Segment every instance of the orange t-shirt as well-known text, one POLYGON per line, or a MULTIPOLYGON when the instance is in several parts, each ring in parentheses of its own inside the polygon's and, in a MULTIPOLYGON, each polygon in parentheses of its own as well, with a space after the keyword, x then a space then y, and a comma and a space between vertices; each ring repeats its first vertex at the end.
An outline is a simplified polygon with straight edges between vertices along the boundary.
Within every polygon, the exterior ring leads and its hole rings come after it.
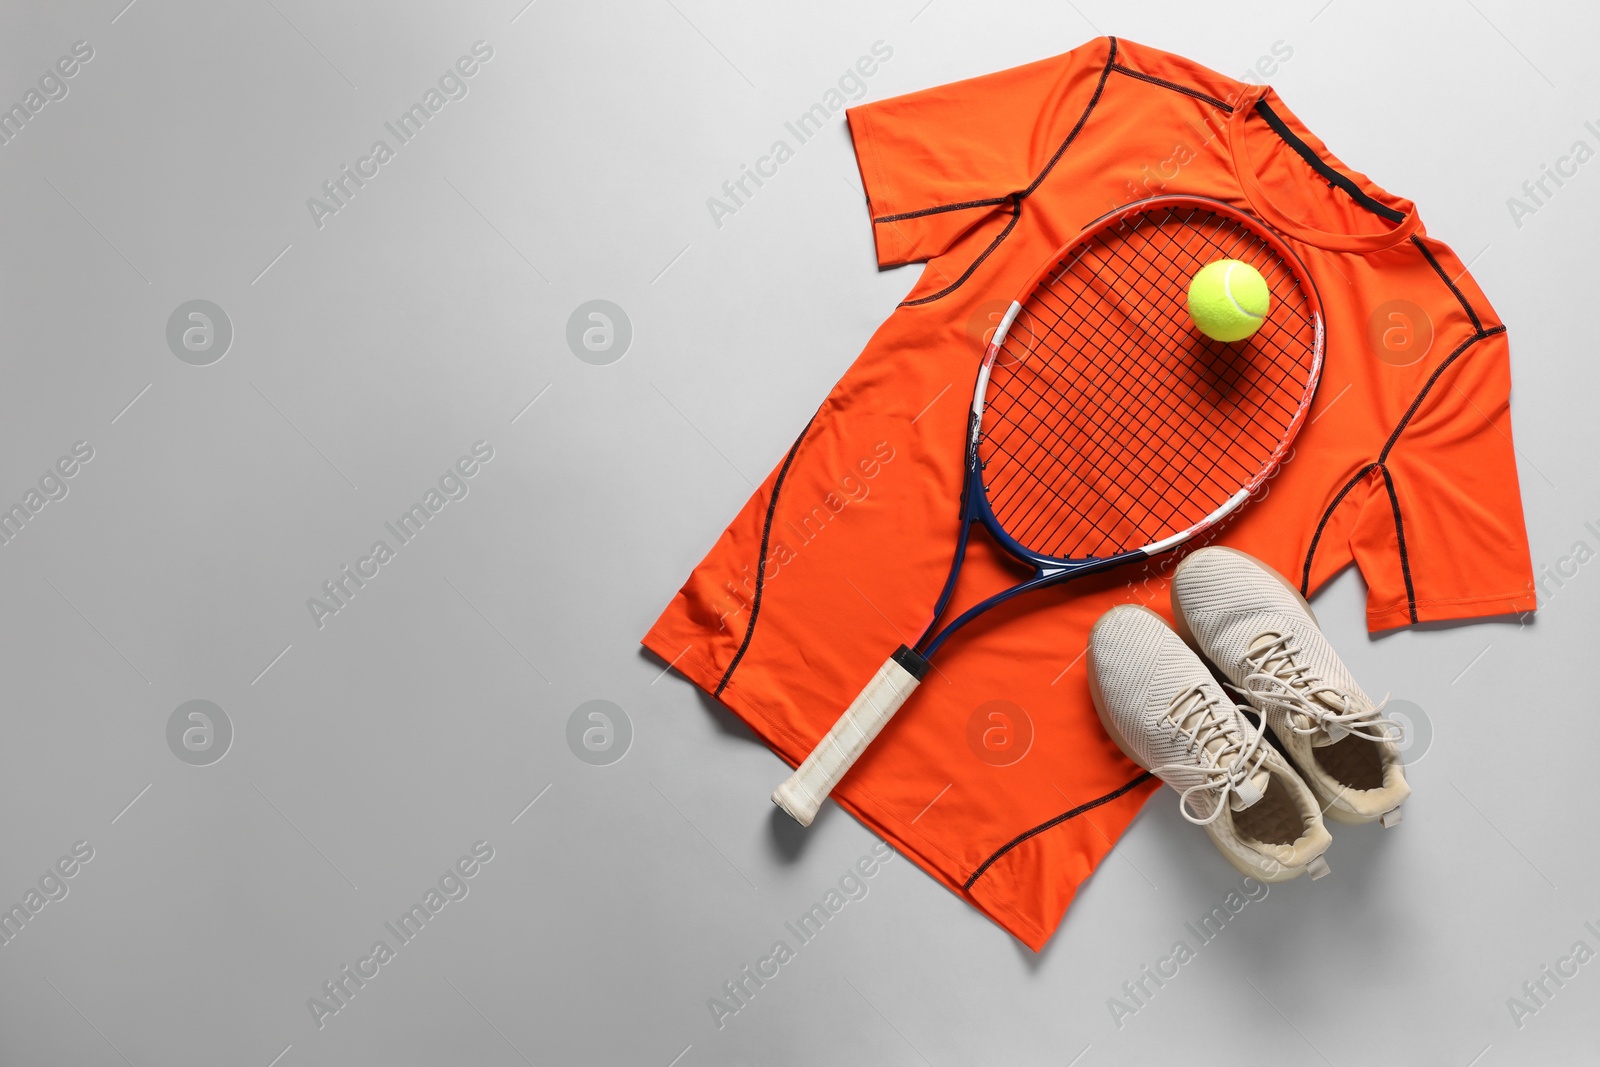
MULTIPOLYGON (((1313 591, 1354 560, 1367 582, 1369 629, 1532 610, 1535 601, 1511 435, 1506 330, 1453 251, 1425 234, 1414 207, 1343 164, 1268 89, 1235 81, 1175 55, 1106 37, 1052 59, 852 109, 848 113, 882 267, 924 261, 923 274, 647 634, 643 643, 733 710, 789 764, 800 762, 893 649, 924 630, 950 565, 959 526, 967 404, 988 331, 1036 268, 1091 220, 1136 198, 1179 192, 1215 198, 1256 216, 1289 240, 1314 277, 1327 317, 1326 367, 1311 416, 1283 467, 1235 517, 1202 541, 1237 545, 1313 591)), ((1181 552, 1020 597, 979 618, 942 648, 932 672, 832 796, 875 832, 1036 951, 1049 938, 1073 896, 1156 786, 1106 738, 1089 701, 1083 656, 1089 626, 1113 604, 1135 600, 1168 614, 1167 579, 1181 552)), ((1015 564, 977 534, 945 619, 1020 578, 1015 564)))

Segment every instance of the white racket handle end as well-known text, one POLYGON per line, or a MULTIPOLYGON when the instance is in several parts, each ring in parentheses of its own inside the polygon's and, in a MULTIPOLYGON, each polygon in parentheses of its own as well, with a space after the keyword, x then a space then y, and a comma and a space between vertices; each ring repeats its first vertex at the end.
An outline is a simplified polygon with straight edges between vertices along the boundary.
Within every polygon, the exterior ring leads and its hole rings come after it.
POLYGON ((915 652, 902 646, 883 665, 800 766, 772 795, 772 801, 803 826, 809 826, 826 798, 920 683, 928 668, 928 662, 915 652))

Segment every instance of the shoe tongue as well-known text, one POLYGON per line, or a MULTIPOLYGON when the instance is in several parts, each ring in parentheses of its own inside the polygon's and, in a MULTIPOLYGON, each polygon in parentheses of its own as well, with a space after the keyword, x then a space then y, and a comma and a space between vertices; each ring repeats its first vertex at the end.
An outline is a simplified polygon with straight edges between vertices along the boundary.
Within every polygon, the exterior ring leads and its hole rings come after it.
MULTIPOLYGON (((1283 639, 1285 635, 1275 630, 1262 630, 1251 639, 1247 647, 1247 655, 1254 656, 1271 644, 1283 639)), ((1271 665, 1272 661, 1282 657, 1267 657, 1259 661, 1261 670, 1267 670, 1271 665)))
POLYGON ((1344 727, 1337 724, 1324 724, 1318 731, 1310 736, 1310 744, 1312 748, 1323 748, 1331 746, 1344 739, 1350 732, 1344 727))

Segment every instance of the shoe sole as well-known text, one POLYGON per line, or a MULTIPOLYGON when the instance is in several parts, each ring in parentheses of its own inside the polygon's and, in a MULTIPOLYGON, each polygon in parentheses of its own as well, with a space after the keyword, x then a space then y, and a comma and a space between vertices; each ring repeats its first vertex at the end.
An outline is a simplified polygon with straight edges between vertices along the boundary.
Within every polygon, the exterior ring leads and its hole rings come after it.
MULTIPOLYGON (((1150 768, 1138 755, 1116 727, 1106 708, 1106 703, 1099 682, 1092 645, 1093 637, 1106 617, 1102 616, 1091 629, 1085 659, 1092 702, 1104 730, 1124 756, 1149 774, 1150 768)), ((1322 860, 1322 873, 1326 873, 1326 864, 1319 855, 1303 868, 1287 868, 1280 865, 1277 873, 1268 873, 1244 863, 1222 848, 1217 846, 1217 851, 1228 864, 1242 874, 1263 882, 1277 884, 1295 879, 1322 860)), ((1164 626, 1168 623, 1159 614, 1143 606, 1135 605, 1135 609, 1152 615, 1164 626)), ((1314 880, 1322 874, 1313 874, 1314 880)))

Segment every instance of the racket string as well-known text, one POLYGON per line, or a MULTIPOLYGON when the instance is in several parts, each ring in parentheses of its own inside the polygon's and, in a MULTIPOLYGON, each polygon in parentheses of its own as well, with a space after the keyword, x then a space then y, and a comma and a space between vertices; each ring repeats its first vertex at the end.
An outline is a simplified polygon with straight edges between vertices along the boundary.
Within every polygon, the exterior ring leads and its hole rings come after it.
MULTIPOLYGON (((1160 348, 1170 350, 1175 347, 1179 339, 1174 336, 1177 331, 1178 324, 1170 318, 1165 323, 1167 330, 1166 335, 1158 339, 1160 348)), ((1129 372, 1135 370, 1132 355, 1124 352, 1120 369, 1129 372)), ((1103 345, 1106 339, 1097 330, 1096 336, 1090 339, 1096 344, 1103 345)), ((1040 295, 1047 305, 1050 303, 1050 294, 1046 292, 1040 295)), ((1248 429, 1250 424, 1239 420, 1234 420, 1243 428, 1248 429)), ((1064 313, 1057 304, 1058 319, 1064 313)), ((1194 404, 1188 405, 1193 410, 1194 404)), ((1149 347, 1158 347, 1156 344, 1149 347)))
POLYGON ((1098 235, 1059 263, 1026 301, 991 372, 982 423, 983 485, 999 524, 1031 551, 1066 559, 1103 556, 1139 547, 1190 527, 1221 506, 1269 463, 1293 425, 1313 374, 1315 319, 1291 267, 1264 241, 1245 226, 1202 208, 1153 213, 1098 235), (1185 298, 1188 280, 1204 263, 1223 258, 1243 260, 1261 272, 1274 296, 1267 320, 1251 341, 1227 347, 1201 338, 1188 319, 1185 298))
MULTIPOLYGON (((1085 436, 1076 440, 1066 438, 1062 443, 1072 451, 1080 466, 1095 467, 1098 459, 1101 470, 1117 479, 1113 483, 1120 495, 1149 500, 1158 499, 1163 490, 1181 489, 1186 493, 1197 493, 1202 487, 1186 470, 1178 469, 1172 485, 1164 486, 1147 482, 1148 474, 1144 468, 1130 464, 1124 456, 1113 454, 1097 458, 1093 438, 1085 436)), ((1068 473, 1076 479, 1072 495, 1062 501, 1070 508, 1083 509, 1085 498, 1093 493, 1093 486, 1073 470, 1068 473)), ((1044 509, 1035 509, 1031 524, 1025 522, 1015 533, 1019 539, 1033 535, 1037 523, 1047 515, 1044 509)), ((1018 427, 1029 444, 1040 446, 1037 436, 1004 415, 997 421, 1018 427)), ((1024 457, 1011 452, 1011 456, 1021 466, 1030 463, 1037 468, 1037 457, 1024 457)), ((1138 522, 1151 516, 1144 514, 1136 520, 1129 516, 1130 521, 1138 522)), ((1048 453, 1050 459, 1061 462, 1053 453, 1048 453)), ((996 486, 997 493, 1003 491, 1003 486, 996 486)), ((1146 508, 1138 509, 1148 513, 1150 509, 1146 508)))
MULTIPOLYGON (((1203 419, 1205 415, 1191 397, 1177 395, 1176 399, 1181 407, 1196 418, 1203 419)), ((1119 362, 1119 369, 1127 373, 1134 373, 1137 369, 1132 358, 1125 355, 1119 362)), ((1253 424, 1233 417, 1224 412, 1227 417, 1239 427, 1241 431, 1247 431, 1253 428, 1253 424)), ((1059 380, 1062 376, 1052 368, 1040 367, 1041 374, 1048 370, 1059 380)), ((1066 399, 1071 400, 1070 390, 1072 383, 1068 383, 1068 390, 1066 390, 1066 399)), ((1147 407, 1155 403, 1154 398, 1147 398, 1147 407)), ((1162 340, 1170 343, 1173 339, 1169 337, 1162 340)))
MULTIPOLYGON (((1053 411, 1059 413, 1059 418, 1066 418, 1065 411, 1069 406, 1080 406, 1085 399, 1116 399, 1101 391, 1098 396, 1091 398, 1081 395, 1074 397, 1069 389, 1063 394, 1057 390, 1057 395, 1036 397, 1035 400, 1044 402, 1033 405, 1035 410, 1053 411)), ((1149 485, 1137 483, 1131 488, 1141 490, 1146 499, 1158 499, 1162 493, 1180 489, 1193 492, 1201 488, 1192 476, 1169 485, 1149 485)), ((1141 472, 1139 468, 1116 463, 1114 456, 1110 473, 1138 478, 1141 472)), ((1136 438, 1143 447, 1152 443, 1151 435, 1136 433, 1136 438)), ((1137 414, 1147 420, 1153 409, 1151 403, 1147 400, 1144 409, 1137 414)), ((1101 418, 1091 425, 1102 423, 1107 412, 1102 403, 1095 411, 1101 418)), ((1252 472, 1240 465, 1237 474, 1247 478, 1252 472)), ((1192 404, 1184 403, 1192 417, 1198 415, 1198 411, 1192 404)), ((1131 370, 1127 359, 1119 359, 1119 366, 1124 370, 1131 370)), ((1251 429, 1250 423, 1240 421, 1238 425, 1241 432, 1251 429)), ((1041 365, 1040 372, 1049 372, 1053 369, 1047 365, 1041 365)), ((1018 534, 1025 535, 1033 531, 1025 526, 1018 534)), ((1097 343, 1104 340, 1097 335, 1090 340, 1097 343)), ((1191 422, 1190 429, 1197 430, 1201 428, 1191 422)), ((1020 376, 1016 380, 1027 383, 1027 379, 1020 376)), ((1180 473, 1186 472, 1186 468, 1178 468, 1180 473)), ((1084 492, 1080 483, 1079 492, 1084 492)), ((1178 400, 1187 399, 1179 395, 1178 400)), ((1034 436, 1034 444, 1039 441, 1034 436)), ((1092 445, 1092 437, 1087 442, 1092 445)), ((1014 454, 1013 458, 1022 459, 1014 454)), ((1120 414, 1127 414, 1125 410, 1120 414)))
MULTIPOLYGON (((1186 486, 1181 481, 1172 483, 1141 483, 1137 482, 1130 486, 1122 485, 1118 479, 1117 488, 1123 489, 1123 494, 1128 494, 1139 493, 1144 494, 1144 498, 1154 501, 1164 494, 1168 494, 1173 493, 1174 488, 1194 488, 1195 484, 1194 478, 1190 478, 1189 482, 1186 486)), ((1134 439, 1138 445, 1140 451, 1147 451, 1152 441, 1149 434, 1139 434, 1136 432, 1134 439)), ((1093 270, 1094 280, 1100 280, 1104 274, 1104 266, 1097 264, 1089 259, 1085 259, 1093 270)), ((1150 347, 1154 346, 1155 339, 1150 338, 1147 333, 1137 339, 1142 342, 1142 347, 1150 347)), ((1249 430, 1251 425, 1250 422, 1241 422, 1235 421, 1238 430, 1249 430)), ((1100 417, 1098 422, 1104 422, 1104 416, 1106 416, 1106 409, 1103 402, 1098 412, 1100 417)), ((1107 307, 1106 301, 1102 298, 1101 301, 1094 301, 1091 307, 1107 307)), ((1126 371, 1126 358, 1117 358, 1116 362, 1121 366, 1123 371, 1126 371)), ((1147 419, 1149 415, 1149 410, 1155 405, 1146 404, 1146 410, 1139 413, 1147 419)), ((1117 512, 1124 517, 1128 517, 1128 511, 1122 507, 1117 507, 1117 512)), ((1168 426, 1157 428, 1165 430, 1165 434, 1170 435, 1173 430, 1168 420, 1168 426)), ((1102 331, 1106 326, 1102 321, 1093 326, 1098 331, 1102 331)), ((1162 399, 1170 406, 1171 400, 1171 395, 1162 399)), ((1098 341, 1101 342, 1101 347, 1104 347, 1104 338, 1098 335, 1098 341)), ((1062 309, 1058 308, 1058 324, 1062 314, 1062 309)), ((1126 329, 1126 325, 1123 325, 1123 333, 1129 333, 1126 329)), ((1122 266, 1125 270, 1125 264, 1114 264, 1114 266, 1122 266)), ((1117 250, 1117 246, 1112 245, 1112 251, 1117 250)), ((1118 474, 1114 467, 1111 474, 1118 474)), ((1142 421, 1137 424, 1133 426, 1142 426, 1142 421)), ((1149 512, 1154 512, 1154 509, 1145 509, 1149 512)), ((1062 276, 1058 274, 1058 283, 1062 276)), ((1104 291, 1104 285, 1101 285, 1102 291, 1104 291)), ((1216 498, 1218 501, 1225 498, 1216 498)), ((1168 270, 1168 274, 1171 274, 1171 270, 1168 270)), ((1129 469, 1123 465, 1123 469, 1129 469)), ((1057 327, 1053 325, 1053 330, 1057 327)), ((1123 419, 1126 425, 1126 419, 1123 419)))

